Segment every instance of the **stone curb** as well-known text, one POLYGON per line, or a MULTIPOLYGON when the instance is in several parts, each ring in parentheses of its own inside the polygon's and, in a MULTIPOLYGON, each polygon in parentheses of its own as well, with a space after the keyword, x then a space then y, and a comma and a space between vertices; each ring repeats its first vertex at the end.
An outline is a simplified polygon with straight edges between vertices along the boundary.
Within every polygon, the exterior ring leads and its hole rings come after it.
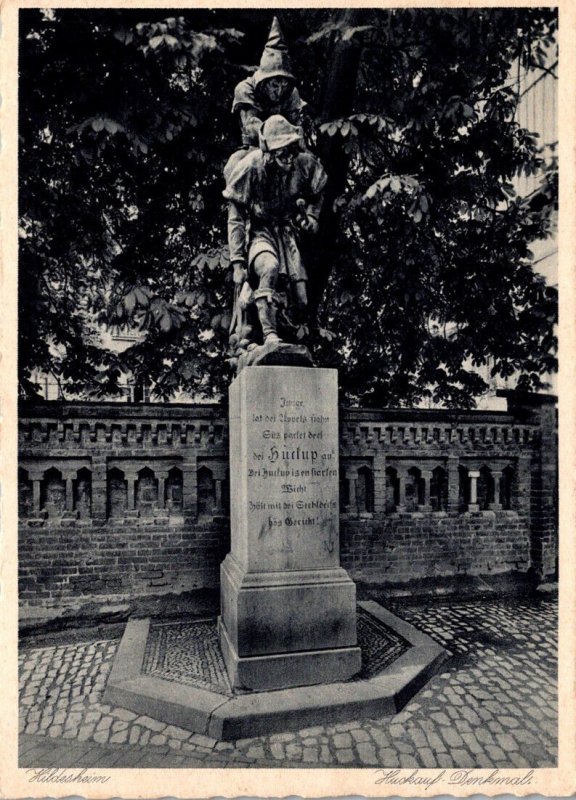
POLYGON ((229 740, 303 728, 314 723, 320 715, 326 723, 344 722, 356 719, 394 714, 403 707, 434 673, 447 656, 446 651, 429 637, 373 601, 358 603, 362 608, 383 622, 411 645, 410 649, 380 674, 369 679, 246 694, 229 698, 217 693, 141 674, 150 622, 146 620, 130 620, 118 649, 104 695, 104 702, 124 707, 136 712, 150 714, 168 723, 221 740, 229 740))

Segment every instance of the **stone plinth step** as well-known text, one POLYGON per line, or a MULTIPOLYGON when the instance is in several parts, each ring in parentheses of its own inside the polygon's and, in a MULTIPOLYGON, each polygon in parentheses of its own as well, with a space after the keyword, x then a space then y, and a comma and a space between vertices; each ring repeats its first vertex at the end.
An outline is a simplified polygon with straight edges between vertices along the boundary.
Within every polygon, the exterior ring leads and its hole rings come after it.
POLYGON ((367 627, 380 625, 389 630, 393 644, 390 658, 384 660, 377 646, 368 647, 372 666, 352 680, 272 691, 236 693, 230 688, 218 646, 214 622, 212 638, 206 625, 184 645, 182 657, 172 651, 170 660, 164 658, 171 627, 175 628, 172 641, 182 641, 181 630, 176 630, 177 624, 152 626, 149 619, 129 621, 117 652, 104 695, 104 702, 149 715, 173 725, 221 740, 231 740, 302 728, 319 723, 328 724, 346 722, 355 719, 395 714, 430 679, 447 656, 446 651, 429 637, 373 601, 359 603, 360 614, 368 616, 367 627), (168 661, 173 665, 180 658, 181 664, 168 673, 162 671, 161 665, 168 661), (205 668, 188 656, 193 651, 199 652, 205 668), (220 684, 210 683, 209 677, 216 672, 221 675, 220 684), (208 647, 204 657, 199 648, 208 647), (406 645, 399 648, 398 640, 406 645))

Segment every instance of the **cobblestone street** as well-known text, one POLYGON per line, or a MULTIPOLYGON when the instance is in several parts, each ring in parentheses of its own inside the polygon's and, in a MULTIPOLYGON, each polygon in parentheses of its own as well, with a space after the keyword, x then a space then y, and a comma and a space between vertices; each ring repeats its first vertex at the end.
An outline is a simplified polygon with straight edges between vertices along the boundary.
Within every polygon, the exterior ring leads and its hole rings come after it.
POLYGON ((126 710, 103 704, 101 698, 121 634, 121 626, 112 627, 108 640, 79 641, 79 635, 70 632, 68 641, 40 647, 29 641, 20 651, 20 766, 177 767, 219 766, 242 767, 417 767, 538 768, 555 766, 557 757, 557 617, 556 600, 547 598, 459 602, 452 600, 415 605, 386 603, 391 611, 424 631, 452 654, 439 673, 396 716, 332 725, 319 725, 298 731, 241 740, 234 743, 222 742, 126 710))

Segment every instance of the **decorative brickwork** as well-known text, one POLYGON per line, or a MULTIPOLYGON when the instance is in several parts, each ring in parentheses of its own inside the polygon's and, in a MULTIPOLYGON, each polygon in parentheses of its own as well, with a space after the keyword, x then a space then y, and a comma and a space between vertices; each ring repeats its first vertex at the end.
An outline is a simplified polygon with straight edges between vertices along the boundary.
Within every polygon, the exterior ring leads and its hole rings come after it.
POLYGON ((452 412, 436 410, 348 410, 341 413, 341 563, 355 579, 398 584, 416 579, 534 570, 540 578, 554 573, 556 546, 556 436, 553 398, 512 394, 509 399, 509 412, 452 412), (373 496, 367 504, 366 481, 370 472, 373 479, 373 496))
MULTIPOLYGON (((119 599, 139 594, 171 592, 218 585, 219 565, 229 548, 228 434, 225 413, 218 405, 129 405, 106 403, 46 403, 20 408, 20 465, 18 473, 20 528, 19 558, 21 603, 55 607, 73 599, 119 599)), ((508 398, 509 412, 460 412, 412 410, 342 410, 340 452, 340 525, 342 564, 355 579, 394 583, 429 577, 531 570, 540 579, 556 570, 557 538, 556 414, 552 398, 514 394, 508 398)))

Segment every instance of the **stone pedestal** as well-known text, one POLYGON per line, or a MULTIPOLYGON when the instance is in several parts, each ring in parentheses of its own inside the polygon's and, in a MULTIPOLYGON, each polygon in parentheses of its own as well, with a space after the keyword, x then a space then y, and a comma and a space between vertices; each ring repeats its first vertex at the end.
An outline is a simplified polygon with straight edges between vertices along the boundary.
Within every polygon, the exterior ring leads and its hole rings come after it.
POLYGON ((230 387, 230 441, 231 551, 221 566, 221 616, 219 620, 220 644, 232 686, 257 690, 274 689, 344 680, 359 672, 362 659, 357 645, 355 585, 339 563, 338 440, 337 372, 333 370, 275 366, 263 366, 244 369, 230 387))

